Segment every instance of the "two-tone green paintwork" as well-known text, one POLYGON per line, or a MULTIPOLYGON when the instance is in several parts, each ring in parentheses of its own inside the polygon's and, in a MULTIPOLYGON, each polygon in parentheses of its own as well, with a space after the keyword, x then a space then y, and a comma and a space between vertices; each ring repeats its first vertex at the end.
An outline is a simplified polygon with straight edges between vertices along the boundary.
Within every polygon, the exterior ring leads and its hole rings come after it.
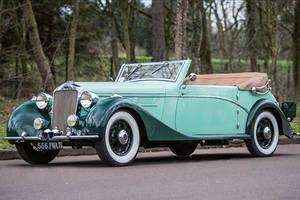
MULTIPOLYGON (((249 91, 243 91, 233 86, 183 85, 183 81, 186 76, 191 63, 191 60, 185 60, 176 81, 155 80, 124 82, 78 82, 77 84, 85 90, 92 92, 98 95, 99 99, 91 109, 85 110, 79 106, 81 110, 79 113, 81 122, 80 125, 83 134, 93 135, 97 134, 101 136, 110 117, 114 112, 120 109, 127 109, 132 113, 140 120, 140 124, 144 130, 148 141, 199 140, 205 139, 220 140, 238 138, 246 139, 250 138, 249 125, 254 119, 256 114, 262 109, 271 109, 278 118, 282 125, 281 133, 289 135, 291 131, 289 124, 280 109, 274 97, 270 92, 265 95, 256 95, 249 91), (110 97, 113 95, 118 97, 110 97)), ((41 117, 47 121, 49 127, 51 127, 49 113, 38 110, 32 101, 18 108, 12 115, 9 121, 8 132, 8 136, 16 136, 21 134, 23 130, 33 135, 39 134, 32 127, 34 118, 41 117)), ((124 66, 123 66, 119 74, 120 75, 124 66)))
POLYGON ((25 132, 30 136, 36 136, 40 134, 40 131, 34 129, 33 124, 34 119, 35 119, 39 117, 43 119, 44 119, 45 123, 44 127, 49 129, 50 123, 50 116, 48 111, 47 110, 49 109, 42 110, 38 109, 35 102, 31 100, 26 102, 18 107, 13 112, 10 117, 8 121, 7 128, 7 136, 10 137, 17 137, 21 136, 23 132, 25 132))

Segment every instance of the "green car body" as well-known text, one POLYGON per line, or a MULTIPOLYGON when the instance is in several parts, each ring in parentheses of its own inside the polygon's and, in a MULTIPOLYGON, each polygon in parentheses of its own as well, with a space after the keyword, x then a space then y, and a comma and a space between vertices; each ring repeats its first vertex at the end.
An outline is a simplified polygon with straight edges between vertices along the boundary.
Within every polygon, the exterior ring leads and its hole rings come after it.
MULTIPOLYGON (((278 122, 279 129, 279 133, 291 137, 292 131, 286 116, 282 111, 278 103, 270 91, 263 95, 256 95, 252 92, 247 90, 241 90, 235 86, 207 85, 184 85, 184 80, 187 75, 191 62, 190 60, 180 61, 182 64, 177 76, 173 80, 155 79, 119 82, 126 65, 123 65, 115 82, 78 82, 73 84, 98 96, 94 99, 90 108, 85 108, 80 105, 80 100, 78 97, 78 105, 76 113, 78 117, 77 122, 75 127, 77 136, 80 129, 80 136, 98 136, 98 138, 85 140, 83 137, 77 140, 68 140, 64 141, 64 145, 92 145, 91 141, 98 140, 102 140, 104 135, 106 126, 111 116, 119 110, 124 110, 132 114, 138 123, 141 136, 141 145, 147 147, 168 145, 168 142, 181 141, 202 141, 204 140, 219 141, 234 139, 251 139, 251 125, 259 112, 263 110, 268 110, 273 113, 278 122)), ((26 137, 40 137, 41 133, 46 129, 52 129, 52 96, 46 108, 41 110, 37 108, 35 100, 29 101, 18 107, 12 114, 8 122, 7 131, 7 139, 12 143, 17 143, 21 141, 22 137, 22 133, 26 132, 26 137), (43 130, 37 130, 33 128, 33 123, 36 118, 40 118, 44 120, 43 130)))

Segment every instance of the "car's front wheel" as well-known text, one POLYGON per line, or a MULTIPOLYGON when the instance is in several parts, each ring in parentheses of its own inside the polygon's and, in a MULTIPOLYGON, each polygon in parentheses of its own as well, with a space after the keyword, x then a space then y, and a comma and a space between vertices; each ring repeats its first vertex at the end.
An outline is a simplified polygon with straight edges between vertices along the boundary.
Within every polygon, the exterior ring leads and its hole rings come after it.
POLYGON ((175 155, 180 156, 188 156, 192 154, 195 150, 196 149, 198 144, 196 143, 186 143, 178 142, 178 143, 171 145, 169 148, 175 155))
POLYGON ((134 160, 137 154, 140 144, 140 137, 139 128, 137 123, 135 119, 129 112, 125 111, 118 111, 112 115, 107 124, 105 131, 104 136, 101 141, 95 143, 95 147, 100 159, 109 164, 113 166, 122 166, 127 165, 134 160))
POLYGON ((22 143, 16 144, 16 146, 17 150, 22 159, 30 164, 46 164, 53 160, 57 155, 59 152, 59 150, 48 150, 38 151, 33 143, 25 142, 26 143, 22 143))
POLYGON ((261 114, 260 112, 251 126, 251 140, 245 140, 246 145, 250 153, 254 156, 263 157, 272 155, 275 151, 278 145, 279 131, 278 123, 275 117, 272 112, 266 111, 262 111, 261 114))

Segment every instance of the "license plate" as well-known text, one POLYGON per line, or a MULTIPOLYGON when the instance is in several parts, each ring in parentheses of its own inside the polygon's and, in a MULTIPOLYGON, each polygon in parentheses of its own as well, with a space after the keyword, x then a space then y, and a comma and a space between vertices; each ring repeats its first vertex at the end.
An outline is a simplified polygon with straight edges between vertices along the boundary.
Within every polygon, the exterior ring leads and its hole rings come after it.
POLYGON ((63 149, 63 143, 61 142, 38 142, 36 147, 38 147, 36 148, 40 151, 47 150, 56 150, 63 149))

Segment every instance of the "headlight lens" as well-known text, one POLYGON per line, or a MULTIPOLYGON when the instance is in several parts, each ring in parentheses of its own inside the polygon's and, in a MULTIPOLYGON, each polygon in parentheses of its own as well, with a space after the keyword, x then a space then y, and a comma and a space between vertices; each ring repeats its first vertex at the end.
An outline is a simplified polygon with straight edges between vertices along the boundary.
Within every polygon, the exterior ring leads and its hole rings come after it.
POLYGON ((77 118, 78 119, 76 115, 73 114, 73 115, 68 116, 67 121, 68 126, 71 127, 75 126, 77 122, 77 118))
POLYGON ((44 124, 44 120, 40 118, 36 118, 34 121, 33 125, 36 130, 40 130, 43 126, 44 124))
POLYGON ((86 91, 85 91, 81 94, 80 101, 81 105, 85 108, 89 108, 91 106, 93 98, 92 100, 92 96, 90 92, 86 91))
POLYGON ((36 100, 36 104, 39 109, 45 109, 48 104, 49 100, 46 94, 45 93, 41 93, 37 96, 36 100))

